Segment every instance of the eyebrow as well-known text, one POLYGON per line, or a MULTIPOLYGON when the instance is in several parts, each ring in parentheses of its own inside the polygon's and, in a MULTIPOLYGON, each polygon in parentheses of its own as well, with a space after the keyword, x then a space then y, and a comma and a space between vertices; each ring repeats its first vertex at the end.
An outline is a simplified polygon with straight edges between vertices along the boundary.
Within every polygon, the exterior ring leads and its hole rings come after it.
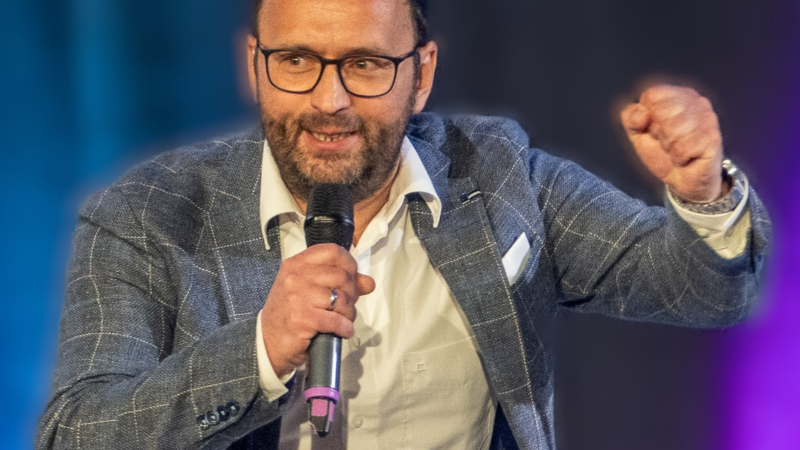
MULTIPOLYGON (((337 57, 340 58, 363 55, 388 56, 392 56, 391 52, 387 52, 375 47, 361 46, 363 47, 351 47, 337 57)), ((289 50, 310 53, 322 56, 320 52, 306 45, 299 44, 297 45, 293 45, 274 47, 289 50)))

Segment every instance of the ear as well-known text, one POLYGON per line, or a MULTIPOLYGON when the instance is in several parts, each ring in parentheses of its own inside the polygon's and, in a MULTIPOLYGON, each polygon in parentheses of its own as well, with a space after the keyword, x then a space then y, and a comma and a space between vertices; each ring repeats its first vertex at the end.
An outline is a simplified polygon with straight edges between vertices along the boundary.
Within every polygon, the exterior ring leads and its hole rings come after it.
POLYGON ((434 41, 430 41, 424 46, 419 49, 420 61, 420 77, 416 89, 414 110, 414 114, 420 113, 424 108, 433 86, 438 54, 438 46, 434 41))
POLYGON ((254 102, 258 103, 258 75, 257 58, 256 58, 258 49, 257 46, 257 40, 253 35, 249 35, 247 39, 247 71, 252 97, 254 102))

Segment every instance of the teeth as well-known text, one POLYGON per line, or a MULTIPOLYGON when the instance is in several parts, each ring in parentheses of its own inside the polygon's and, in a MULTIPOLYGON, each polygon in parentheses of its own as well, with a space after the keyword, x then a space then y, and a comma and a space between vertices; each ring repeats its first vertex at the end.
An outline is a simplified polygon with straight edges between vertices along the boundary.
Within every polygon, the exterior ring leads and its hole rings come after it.
POLYGON ((350 135, 350 133, 346 133, 333 135, 329 135, 320 133, 312 132, 312 136, 319 141, 330 142, 336 141, 344 138, 350 135))

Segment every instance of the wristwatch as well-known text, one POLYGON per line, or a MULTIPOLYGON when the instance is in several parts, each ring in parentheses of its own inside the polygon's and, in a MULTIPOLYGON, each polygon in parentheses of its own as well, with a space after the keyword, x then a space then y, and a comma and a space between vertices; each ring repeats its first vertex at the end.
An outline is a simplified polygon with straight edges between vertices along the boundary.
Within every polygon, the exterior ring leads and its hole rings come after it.
POLYGON ((745 179, 743 173, 734 165, 730 159, 725 159, 722 163, 722 171, 723 183, 730 183, 731 187, 730 191, 724 196, 711 202, 705 203, 697 203, 687 202, 670 191, 670 194, 674 201, 683 208, 696 213, 713 215, 726 213, 734 210, 742 200, 745 190, 745 179))

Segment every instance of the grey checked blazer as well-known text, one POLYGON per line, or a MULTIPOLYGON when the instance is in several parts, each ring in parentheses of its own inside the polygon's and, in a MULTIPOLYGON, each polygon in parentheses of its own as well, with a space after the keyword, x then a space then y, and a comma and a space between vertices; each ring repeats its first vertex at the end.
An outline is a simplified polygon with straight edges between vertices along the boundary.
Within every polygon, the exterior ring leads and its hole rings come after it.
MULTIPOLYGON (((259 185, 263 133, 258 129, 246 134, 166 153, 134 169, 114 185, 90 198, 82 208, 74 243, 61 322, 58 364, 54 375, 52 395, 38 428, 36 447, 79 449, 276 448, 282 413, 290 402, 302 401, 293 389, 279 400, 269 403, 259 389, 255 347, 256 315, 267 296, 282 260, 276 225, 267 225, 271 249, 266 251, 259 228, 259 185), (222 407, 222 421, 203 428, 197 417, 222 407)), ((428 207, 416 194, 408 197, 413 226, 434 267, 440 271, 476 332, 484 368, 500 404, 492 448, 553 449, 553 346, 547 331, 560 306, 629 319, 701 327, 724 327, 744 318, 756 299, 771 232, 767 212, 753 191, 749 194, 753 225, 744 254, 730 261, 718 257, 671 208, 647 207, 573 164, 528 147, 528 138, 515 123, 502 119, 468 116, 446 119, 427 114, 413 117, 408 132, 444 204, 440 224, 434 229, 428 207), (518 280, 510 286, 500 259, 523 232, 529 239, 532 254, 518 280)))

